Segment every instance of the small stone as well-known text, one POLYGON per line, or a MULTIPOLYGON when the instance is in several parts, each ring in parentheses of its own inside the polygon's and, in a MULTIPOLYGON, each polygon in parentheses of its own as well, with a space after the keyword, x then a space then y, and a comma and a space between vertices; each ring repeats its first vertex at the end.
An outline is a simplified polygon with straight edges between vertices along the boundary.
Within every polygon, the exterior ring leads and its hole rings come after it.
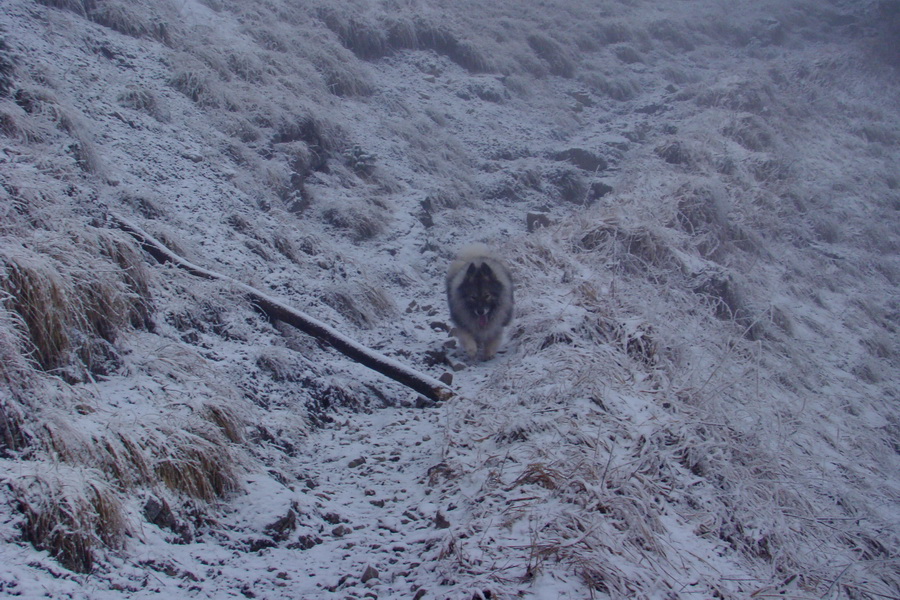
POLYGON ((293 508, 289 508, 286 514, 264 528, 264 532, 277 542, 282 542, 288 539, 289 535, 297 528, 297 515, 293 508))
POLYGON ((361 578, 361 582, 365 583, 372 579, 376 579, 379 578, 379 574, 377 570, 369 564, 364 571, 361 578))
POLYGON ((529 233, 533 232, 539 228, 548 227, 551 225, 551 221, 545 213, 527 213, 526 218, 526 225, 529 233))
POLYGON ((425 596, 427 592, 424 588, 419 588, 413 597, 413 600, 420 600, 425 596))
POLYGON ((581 148, 570 148, 564 151, 558 152, 551 158, 560 161, 565 161, 579 168, 592 173, 606 170, 608 166, 607 161, 600 155, 592 151, 581 148))
POLYGON ((421 409, 435 407, 435 402, 423 396, 420 395, 416 398, 415 407, 421 409))
POLYGON ((453 374, 450 372, 445 372, 439 377, 439 381, 443 383, 448 386, 452 385, 453 379, 453 374))
POLYGON ((440 511, 435 515, 434 522, 436 529, 445 529, 450 527, 450 523, 444 515, 440 511))
POLYGON ((332 534, 336 537, 342 537, 350 533, 352 533, 352 529, 343 525, 339 525, 332 530, 332 534))
POLYGON ((317 545, 322 543, 322 539, 311 535, 301 535, 296 542, 292 543, 287 546, 290 549, 294 549, 307 550, 317 545))
POLYGON ((355 468, 360 466, 366 463, 366 458, 364 457, 359 457, 359 458, 352 460, 348 463, 348 467, 351 468, 355 468))
POLYGON ((442 321, 434 321, 429 324, 432 330, 437 331, 449 332, 451 328, 448 324, 442 321))
POLYGON ((613 188, 607 184, 603 182, 598 181, 591 184, 589 197, 589 201, 593 202, 598 199, 613 191, 613 188))

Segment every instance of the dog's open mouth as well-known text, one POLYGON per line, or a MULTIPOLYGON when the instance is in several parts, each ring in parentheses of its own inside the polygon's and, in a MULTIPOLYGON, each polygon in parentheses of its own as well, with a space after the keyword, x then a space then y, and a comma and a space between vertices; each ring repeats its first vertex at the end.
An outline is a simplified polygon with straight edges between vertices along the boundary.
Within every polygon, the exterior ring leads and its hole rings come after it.
POLYGON ((480 327, 486 327, 488 323, 488 315, 484 314, 486 315, 480 315, 478 318, 478 323, 480 327))

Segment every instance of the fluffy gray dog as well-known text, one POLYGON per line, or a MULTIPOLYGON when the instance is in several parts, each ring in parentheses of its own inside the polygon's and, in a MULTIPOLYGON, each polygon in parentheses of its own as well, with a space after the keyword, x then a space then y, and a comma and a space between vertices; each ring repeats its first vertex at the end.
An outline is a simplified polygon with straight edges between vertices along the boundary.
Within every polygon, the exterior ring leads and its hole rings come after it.
POLYGON ((509 271, 484 244, 476 244, 464 248, 457 259, 450 266, 446 279, 447 298, 452 320, 456 326, 453 331, 471 359, 488 360, 494 356, 501 341, 504 327, 510 323, 513 312, 513 283, 509 271))

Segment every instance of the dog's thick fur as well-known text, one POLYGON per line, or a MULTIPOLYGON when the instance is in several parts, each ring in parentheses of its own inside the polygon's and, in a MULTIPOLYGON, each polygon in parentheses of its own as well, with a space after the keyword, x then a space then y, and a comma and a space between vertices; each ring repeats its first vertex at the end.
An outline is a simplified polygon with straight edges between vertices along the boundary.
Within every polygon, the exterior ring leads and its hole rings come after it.
POLYGON ((446 279, 446 289, 451 318, 456 326, 453 332, 471 359, 488 360, 494 356, 501 341, 504 327, 511 322, 513 311, 513 283, 509 270, 483 243, 465 247, 450 267, 446 279))

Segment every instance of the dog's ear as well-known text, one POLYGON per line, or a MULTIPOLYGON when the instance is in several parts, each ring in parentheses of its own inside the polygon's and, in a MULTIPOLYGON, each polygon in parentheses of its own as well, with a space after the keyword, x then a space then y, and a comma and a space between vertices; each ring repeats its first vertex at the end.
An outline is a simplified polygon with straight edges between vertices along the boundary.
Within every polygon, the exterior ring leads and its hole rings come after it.
POLYGON ((494 276, 493 271, 490 266, 486 263, 482 263, 479 269, 479 274, 486 278, 493 278, 494 276))
POLYGON ((470 278, 475 275, 478 270, 474 263, 469 262, 468 268, 466 272, 466 278, 470 278))

